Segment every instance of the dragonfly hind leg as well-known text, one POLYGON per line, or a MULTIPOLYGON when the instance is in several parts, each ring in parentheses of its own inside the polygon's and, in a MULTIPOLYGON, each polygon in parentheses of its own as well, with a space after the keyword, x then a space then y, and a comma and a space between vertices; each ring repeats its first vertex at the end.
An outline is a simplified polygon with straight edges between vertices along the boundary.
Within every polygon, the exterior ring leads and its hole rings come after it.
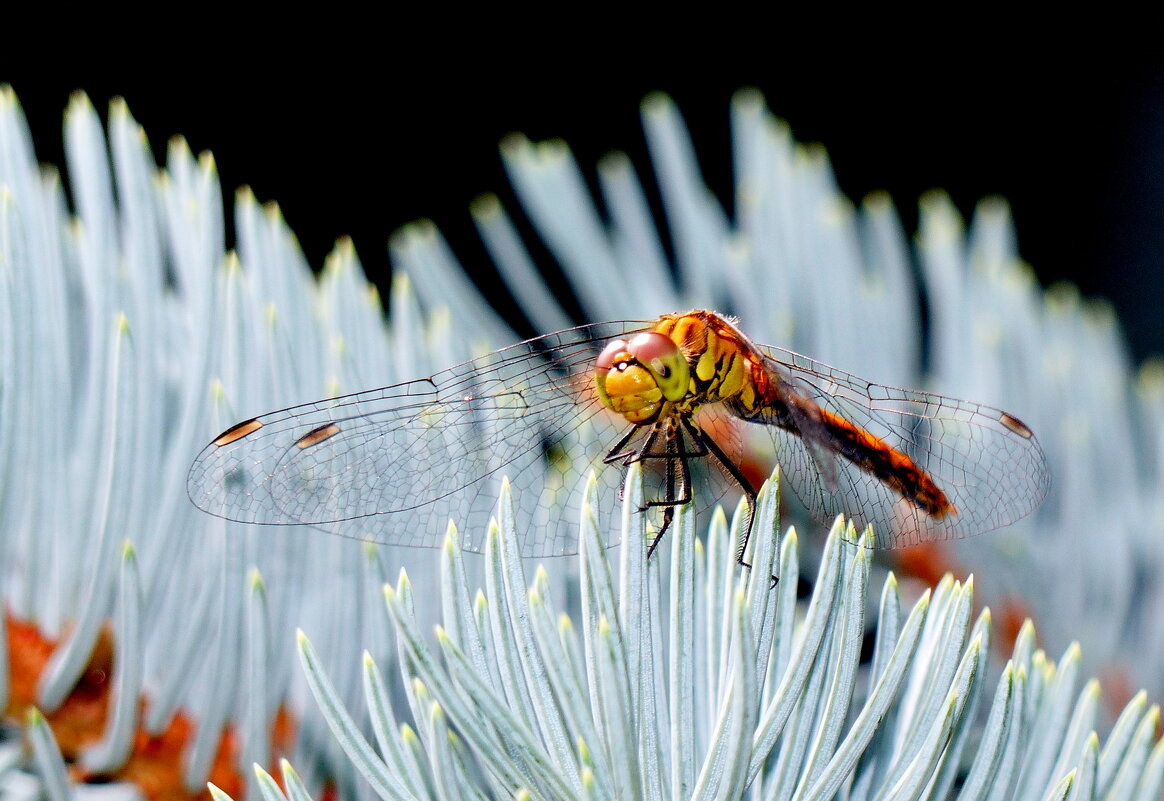
MULTIPOLYGON (((724 470, 733 481, 737 484, 747 501, 747 518, 743 533, 737 545, 736 561, 741 566, 749 569, 753 566, 745 560, 745 553, 751 536, 757 499, 757 492, 735 463, 720 447, 715 440, 700 429, 689 418, 682 418, 683 425, 693 440, 701 444, 706 451, 724 470)), ((772 574, 773 587, 778 583, 779 577, 772 574)))

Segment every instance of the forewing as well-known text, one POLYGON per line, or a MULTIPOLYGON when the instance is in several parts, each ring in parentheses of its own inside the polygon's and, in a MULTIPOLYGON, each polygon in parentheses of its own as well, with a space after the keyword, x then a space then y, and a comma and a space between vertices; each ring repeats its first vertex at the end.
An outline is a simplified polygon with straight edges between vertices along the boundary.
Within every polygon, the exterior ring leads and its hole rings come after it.
POLYGON ((942 491, 953 507, 952 513, 934 517, 906 499, 883 480, 839 455, 834 448, 808 447, 801 437, 775 425, 768 425, 784 480, 816 519, 828 521, 841 512, 852 519, 860 532, 868 524, 874 525, 875 547, 892 548, 933 541, 961 538, 1006 526, 1028 515, 1041 504, 1051 487, 1048 462, 1034 434, 1014 416, 992 407, 920 391, 906 390, 876 384, 791 352, 769 346, 759 347, 771 360, 768 365, 792 391, 876 437, 895 450, 908 456, 942 491))
POLYGON ((272 525, 309 525, 343 535, 397 545, 437 546, 450 519, 457 523, 467 547, 480 547, 503 474, 513 482, 525 556, 544 556, 574 551, 578 516, 570 516, 582 477, 589 469, 601 467, 602 443, 615 440, 618 420, 601 406, 594 389, 593 361, 605 340, 643 327, 644 323, 602 323, 563 331, 519 343, 422 379, 276 411, 242 423, 221 435, 201 452, 188 474, 189 496, 200 509, 231 520, 272 525))

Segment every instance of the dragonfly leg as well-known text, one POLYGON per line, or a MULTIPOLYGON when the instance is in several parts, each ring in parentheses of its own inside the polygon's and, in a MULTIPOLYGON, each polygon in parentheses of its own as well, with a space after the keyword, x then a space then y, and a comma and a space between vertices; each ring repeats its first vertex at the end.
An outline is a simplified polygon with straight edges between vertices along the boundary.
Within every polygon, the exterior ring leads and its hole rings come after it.
POLYGON ((690 469, 686 459, 680 456, 667 461, 666 476, 666 498, 662 501, 649 502, 648 506, 663 506, 663 523, 648 549, 648 559, 652 555, 670 526, 677 506, 690 503, 692 499, 690 469))
POLYGON ((623 449, 641 426, 636 425, 632 425, 618 441, 608 452, 603 460, 603 464, 609 464, 620 460, 624 460, 635 454, 634 450, 623 451, 623 449))
POLYGON ((649 501, 642 511, 652 507, 663 507, 663 522, 648 550, 648 558, 652 555, 669 528, 674 516, 674 511, 677 506, 690 503, 692 499, 691 476, 686 456, 691 455, 683 445, 682 432, 672 419, 667 424, 665 452, 661 454, 652 454, 643 458, 666 458, 664 484, 665 492, 663 500, 649 501))
POLYGON ((666 471, 668 475, 669 486, 663 500, 647 501, 642 510, 657 507, 673 507, 687 504, 692 501, 690 470, 687 461, 680 456, 667 461, 666 471), (678 487, 677 491, 674 486, 677 481, 678 487))
POLYGON ((702 454, 687 452, 682 446, 682 438, 676 435, 678 429, 668 426, 666 453, 649 455, 643 458, 666 459, 664 483, 666 490, 663 500, 648 501, 643 509, 654 507, 672 507, 688 503, 692 500, 690 470, 686 457, 705 455, 706 451, 702 454), (678 481, 678 490, 675 488, 678 481))
MULTIPOLYGON (((730 477, 739 487, 746 499, 748 508, 746 525, 737 547, 736 559, 738 564, 750 569, 751 565, 745 561, 744 556, 752 532, 757 496, 757 492, 735 463, 720 447, 715 440, 700 429, 688 418, 683 418, 682 423, 694 441, 701 443, 711 457, 715 459, 730 477)), ((772 575, 773 587, 779 580, 778 576, 772 575)))
MULTIPOLYGON (((604 463, 619 461, 625 466, 650 459, 670 458, 672 445, 670 441, 670 433, 665 438, 665 444, 663 453, 654 452, 656 445, 663 427, 656 421, 643 441, 636 449, 622 450, 640 426, 633 426, 608 453, 604 463)), ((619 501, 623 500, 624 486, 620 486, 618 495, 619 501)))
POLYGON ((664 508, 663 515, 663 522, 648 548, 647 558, 650 559, 659 544, 668 530, 673 519, 675 506, 671 505, 664 508))
MULTIPOLYGON (((627 449, 628 444, 641 426, 632 426, 608 452, 603 463, 621 462, 625 465, 652 460, 664 460, 663 498, 659 500, 647 501, 639 511, 643 512, 658 507, 663 508, 663 520, 648 549, 648 558, 652 555, 671 525, 676 507, 692 501, 692 482, 688 457, 706 457, 709 452, 698 432, 683 418, 683 428, 674 416, 661 421, 656 421, 642 443, 637 448, 627 449), (685 429, 691 438, 691 448, 687 447, 683 434, 685 429), (660 435, 664 446, 659 450, 660 435)), ((619 499, 623 498, 620 487, 619 499)))
MULTIPOLYGON (((621 461, 624 467, 636 462, 648 457, 647 452, 653 448, 659 434, 659 426, 654 424, 640 447, 633 449, 623 450, 641 426, 636 424, 631 426, 619 440, 610 450, 604 458, 602 463, 607 464, 621 461)), ((620 503, 624 497, 625 486, 620 484, 617 497, 620 503)))

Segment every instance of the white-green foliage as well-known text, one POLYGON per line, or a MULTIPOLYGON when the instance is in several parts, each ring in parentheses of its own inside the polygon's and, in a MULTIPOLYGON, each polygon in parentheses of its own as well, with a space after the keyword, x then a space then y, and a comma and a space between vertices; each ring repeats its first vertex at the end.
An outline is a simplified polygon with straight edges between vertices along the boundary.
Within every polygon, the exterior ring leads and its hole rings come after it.
MULTIPOLYGON (((1160 708, 1147 706, 1142 693, 1129 704, 1102 749, 1095 731, 1099 687, 1093 680, 1079 689, 1080 649, 1073 644, 1056 664, 1035 648, 1033 626, 1025 625, 1002 671, 992 670, 990 612, 973 613, 973 579, 961 584, 949 577, 905 607, 892 573, 880 589, 872 663, 860 665, 873 551, 850 542, 857 536, 839 519, 828 536, 808 604, 796 601, 801 541, 793 528, 779 539, 779 496, 771 482, 760 495, 748 570, 736 564, 733 547, 739 524, 717 515, 704 542, 696 539, 691 515, 681 509, 664 556, 647 560, 640 473, 634 468, 627 479, 620 564, 614 568, 588 506, 581 517, 581 609, 573 619, 550 604, 546 573, 538 567, 528 586, 506 495, 489 533, 484 591, 468 586, 454 528, 443 552, 439 591, 444 617, 434 640, 415 619, 418 604, 435 599, 437 588, 424 587, 423 600, 405 572, 383 594, 397 637, 399 676, 388 678, 370 655, 364 655, 364 710, 376 738, 373 750, 333 687, 305 633, 299 634, 300 654, 309 685, 336 739, 363 778, 383 799, 754 799, 800 801, 899 799, 1158 799, 1164 775, 1164 741, 1155 739, 1160 708)), ((273 780, 257 767, 267 799, 281 801, 273 780)), ((303 790, 284 764, 290 787, 303 790)))
MULTIPOLYGON (((144 134, 121 101, 112 104, 107 132, 86 98, 76 97, 65 118, 72 216, 58 174, 38 165, 16 97, 6 87, 0 90, 0 443, 0 570, 6 611, 61 642, 42 677, 36 702, 47 713, 57 709, 81 675, 104 625, 110 621, 117 650, 112 714, 99 744, 80 758, 93 771, 114 771, 123 764, 139 726, 154 734, 165 730, 179 710, 197 725, 182 764, 189 791, 203 788, 224 730, 236 723, 241 734, 240 769, 268 753, 271 716, 286 704, 302 717, 300 761, 331 746, 321 721, 298 710, 293 629, 300 624, 325 632, 329 653, 355 655, 373 643, 375 627, 349 611, 374 595, 384 577, 368 567, 362 544, 300 530, 276 532, 224 523, 194 510, 183 489, 189 463, 210 436, 241 417, 294 402, 416 375, 464 358, 464 344, 448 343, 448 314, 422 319, 406 286, 392 297, 396 328, 386 327, 378 299, 364 280, 350 244, 339 248, 318 280, 306 265, 282 219, 243 191, 235 204, 238 254, 225 252, 221 192, 212 158, 195 158, 180 139, 170 144, 166 170, 158 170, 144 134), (250 576, 254 566, 270 581, 266 588, 250 576), (144 720, 136 715, 143 695, 149 702, 144 720)), ((381 559, 407 562, 421 576, 434 554, 381 552, 381 559)), ((0 646, 0 708, 9 701, 9 657, 0 646)), ((357 698, 359 672, 338 684, 357 698)), ((16 783, 0 774, 3 792, 15 792, 16 783)))

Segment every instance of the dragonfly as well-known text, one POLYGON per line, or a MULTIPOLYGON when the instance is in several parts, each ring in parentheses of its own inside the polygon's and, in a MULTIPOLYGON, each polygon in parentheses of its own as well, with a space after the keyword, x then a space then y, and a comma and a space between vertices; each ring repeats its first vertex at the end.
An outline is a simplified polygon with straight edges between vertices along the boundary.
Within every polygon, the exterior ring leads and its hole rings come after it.
POLYGON ((1048 460, 1031 429, 1009 412, 932 393, 882 386, 784 349, 752 342, 731 318, 704 309, 649 320, 589 324, 527 340, 420 379, 291 407, 239 422, 214 438, 198 455, 188 474, 187 491, 196 507, 228 520, 271 525, 302 525, 391 545, 437 547, 451 519, 467 534, 463 547, 479 550, 496 502, 501 475, 513 482, 523 556, 556 556, 577 552, 577 485, 595 469, 601 485, 620 489, 625 469, 639 463, 650 483, 641 512, 655 514, 651 552, 666 533, 677 508, 693 501, 697 485, 735 486, 747 501, 748 519, 736 548, 742 564, 757 494, 745 468, 747 432, 766 433, 782 479, 814 518, 827 522, 843 512, 860 530, 873 526, 873 547, 890 548, 970 536, 1007 526, 1034 512, 1050 491, 1048 460))

